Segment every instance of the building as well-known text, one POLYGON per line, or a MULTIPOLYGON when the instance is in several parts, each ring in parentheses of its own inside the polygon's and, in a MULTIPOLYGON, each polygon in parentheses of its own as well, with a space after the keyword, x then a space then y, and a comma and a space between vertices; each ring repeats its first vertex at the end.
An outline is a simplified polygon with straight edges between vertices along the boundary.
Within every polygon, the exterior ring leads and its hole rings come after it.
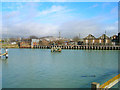
POLYGON ((78 45, 78 42, 74 41, 70 41, 69 40, 68 45, 78 45))
POLYGON ((92 35, 90 33, 87 37, 83 38, 83 44, 86 45, 110 45, 111 43, 111 39, 105 34, 104 34, 98 38, 96 38, 92 35))
POLYGON ((120 45, 120 31, 118 34, 118 45, 120 45))
POLYGON ((22 37, 21 42, 23 42, 31 44, 31 39, 29 38, 23 38, 22 37))
POLYGON ((20 42, 18 44, 19 47, 30 47, 31 45, 31 40, 28 38, 22 38, 20 42))
POLYGON ((17 46, 21 47, 30 47, 30 43, 26 42, 20 42, 20 45, 17 46))
POLYGON ((94 45, 95 43, 96 38, 91 34, 90 33, 87 37, 83 38, 83 44, 86 45, 94 45))
POLYGON ((111 39, 105 34, 104 34, 98 38, 97 39, 97 43, 99 43, 99 45, 110 45, 111 43, 111 39))
POLYGON ((48 46, 49 45, 49 41, 45 39, 40 39, 39 44, 41 46, 48 46))
POLYGON ((39 45, 39 39, 32 39, 31 43, 31 47, 38 45, 39 45))
POLYGON ((111 38, 110 36, 111 40, 112 45, 118 45, 118 36, 117 35, 113 35, 111 38))

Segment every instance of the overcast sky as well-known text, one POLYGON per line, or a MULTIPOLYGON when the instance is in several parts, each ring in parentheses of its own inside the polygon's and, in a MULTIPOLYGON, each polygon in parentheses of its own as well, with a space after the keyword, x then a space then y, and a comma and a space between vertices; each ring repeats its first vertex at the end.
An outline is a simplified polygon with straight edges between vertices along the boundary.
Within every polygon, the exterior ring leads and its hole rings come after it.
POLYGON ((71 38, 79 35, 79 32, 81 37, 85 37, 89 34, 91 34, 95 36, 96 37, 98 37, 105 33, 105 29, 108 36, 111 36, 118 33, 118 3, 116 2, 70 2, 3 2, 2 5, 2 31, 3 37, 27 37, 31 35, 34 35, 39 37, 48 36, 58 36, 59 32, 61 32, 61 36, 71 38))

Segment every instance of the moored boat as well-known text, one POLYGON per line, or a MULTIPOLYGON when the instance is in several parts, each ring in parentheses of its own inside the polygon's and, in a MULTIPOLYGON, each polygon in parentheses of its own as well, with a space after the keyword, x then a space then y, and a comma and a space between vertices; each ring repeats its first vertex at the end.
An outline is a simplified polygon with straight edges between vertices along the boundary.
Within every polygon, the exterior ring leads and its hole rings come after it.
POLYGON ((59 47, 52 47, 51 50, 51 52, 61 52, 61 48, 59 47))

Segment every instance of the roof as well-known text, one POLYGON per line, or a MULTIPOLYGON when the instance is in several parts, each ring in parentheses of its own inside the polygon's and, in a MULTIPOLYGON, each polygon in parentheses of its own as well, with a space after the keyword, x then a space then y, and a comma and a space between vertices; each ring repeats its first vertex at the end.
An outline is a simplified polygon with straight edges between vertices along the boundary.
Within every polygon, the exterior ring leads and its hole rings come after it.
POLYGON ((86 37, 82 39, 95 39, 95 37, 91 34, 90 34, 86 37))
POLYGON ((104 34, 97 39, 111 39, 105 34, 104 34))
POLYGON ((112 35, 114 36, 110 36, 112 37, 110 38, 117 37, 117 35, 112 35))

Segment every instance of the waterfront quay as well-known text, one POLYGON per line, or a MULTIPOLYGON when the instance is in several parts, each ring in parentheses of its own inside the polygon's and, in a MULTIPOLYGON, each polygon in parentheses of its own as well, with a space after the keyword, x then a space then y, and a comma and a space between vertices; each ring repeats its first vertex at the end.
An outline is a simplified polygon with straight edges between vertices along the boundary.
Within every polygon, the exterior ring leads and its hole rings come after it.
POLYGON ((97 46, 99 45, 95 46, 97 45, 74 45, 70 46, 72 45, 68 46, 69 45, 63 46, 56 46, 58 45, 52 46, 54 45, 48 46, 43 46, 36 45, 32 46, 22 46, 19 48, 27 48, 40 49, 51 49, 53 47, 60 47, 62 49, 76 49, 89 50, 120 50, 120 46, 111 46, 107 45, 109 46, 105 45, 103 45, 97 46))

